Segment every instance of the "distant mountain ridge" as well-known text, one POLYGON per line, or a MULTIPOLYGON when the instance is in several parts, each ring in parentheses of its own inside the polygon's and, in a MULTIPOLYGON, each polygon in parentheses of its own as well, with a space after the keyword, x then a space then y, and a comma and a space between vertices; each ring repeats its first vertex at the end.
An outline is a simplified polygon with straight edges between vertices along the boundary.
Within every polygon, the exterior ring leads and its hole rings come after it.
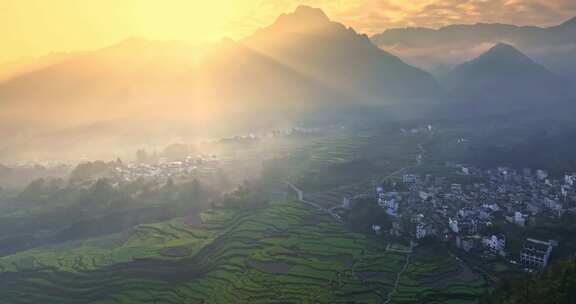
POLYGON ((575 17, 558 25, 549 27, 525 26, 519 26, 507 24, 493 23, 461 24, 451 25, 437 29, 423 28, 401 28, 389 29, 379 34, 371 36, 372 41, 378 45, 395 45, 402 44, 417 47, 429 47, 442 44, 461 44, 470 42, 477 43, 491 43, 495 41, 505 41, 517 45, 532 44, 536 43, 541 44, 559 44, 576 43, 576 17, 575 17))
POLYGON ((506 24, 490 24, 486 23, 470 24, 456 24, 437 29, 423 28, 404 28, 390 29, 371 37, 372 41, 380 47, 393 53, 401 54, 406 61, 414 65, 437 73, 441 73, 454 66, 472 59, 485 51, 493 45, 501 42, 513 45, 532 58, 554 72, 566 78, 576 81, 576 17, 558 25, 549 27, 521 26, 506 24))

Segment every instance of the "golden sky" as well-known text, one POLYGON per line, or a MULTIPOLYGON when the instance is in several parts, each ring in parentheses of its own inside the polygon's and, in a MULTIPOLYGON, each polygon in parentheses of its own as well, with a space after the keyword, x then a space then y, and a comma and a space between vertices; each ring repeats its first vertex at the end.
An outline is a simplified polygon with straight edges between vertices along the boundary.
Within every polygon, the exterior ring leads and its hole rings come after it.
POLYGON ((297 5, 304 4, 322 8, 333 19, 354 27, 357 31, 372 34, 391 27, 418 26, 437 27, 454 23, 495 22, 544 25, 556 24, 576 15, 576 0, 570 0, 0 0, 0 62, 28 56, 37 56, 56 51, 69 51, 101 48, 118 42, 129 37, 140 37, 159 40, 179 40, 193 42, 216 41, 226 36, 235 39, 242 38, 258 28, 270 24, 279 14, 293 10, 297 5))

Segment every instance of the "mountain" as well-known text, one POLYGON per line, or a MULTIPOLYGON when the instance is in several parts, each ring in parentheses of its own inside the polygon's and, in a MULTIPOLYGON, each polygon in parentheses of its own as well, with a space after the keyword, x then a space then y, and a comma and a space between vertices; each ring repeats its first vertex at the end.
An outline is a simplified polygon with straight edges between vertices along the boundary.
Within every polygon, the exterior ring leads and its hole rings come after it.
POLYGON ((107 146, 132 146, 140 144, 158 144, 160 140, 186 139, 290 125, 302 117, 308 117, 315 121, 334 115, 348 112, 350 108, 398 106, 413 107, 415 102, 424 103, 442 94, 442 90, 430 74, 407 64, 372 44, 368 37, 329 19, 322 10, 301 6, 292 13, 282 15, 271 25, 238 42, 227 40, 214 44, 198 45, 133 38, 103 49, 80 54, 14 77, 0 84, 0 130, 17 130, 20 135, 0 143, 0 156, 19 154, 23 157, 41 157, 23 154, 23 150, 39 150, 39 146, 49 148, 47 142, 57 142, 71 153, 103 151, 107 146), (92 136, 90 142, 84 141, 86 132, 92 136))
POLYGON ((79 55, 80 52, 73 52, 71 53, 53 53, 39 57, 26 57, 15 61, 0 63, 0 83, 25 74, 40 70, 47 67, 72 58, 79 55))
POLYGON ((274 24, 257 32, 242 42, 249 47, 311 78, 321 82, 355 101, 382 102, 389 103, 409 99, 427 99, 441 95, 441 90, 432 77, 423 71, 408 65, 396 57, 377 48, 366 35, 357 34, 353 29, 332 21, 319 9, 303 6, 299 6, 294 13, 281 15, 274 24))
POLYGON ((576 81, 576 17, 558 25, 549 27, 520 26, 505 24, 490 24, 486 23, 470 24, 456 24, 437 29, 421 28, 404 28, 390 29, 371 37, 372 41, 380 47, 390 52, 402 54, 402 57, 410 63, 430 71, 443 71, 477 56, 485 51, 496 43, 504 42, 513 45, 557 74, 576 81))
POLYGON ((477 101, 491 101, 512 102, 516 101, 546 103, 555 100, 563 100, 569 97, 569 88, 567 82, 544 67, 535 62, 512 46, 504 43, 499 43, 477 58, 458 66, 445 77, 444 83, 454 97, 461 99, 465 99, 477 101))
POLYGON ((214 45, 192 46, 180 43, 130 39, 119 44, 50 66, 35 72, 20 76, 0 85, 0 132, 5 139, 0 145, 0 159, 16 155, 23 159, 44 158, 55 153, 62 157, 87 154, 100 157, 109 157, 108 148, 114 146, 116 151, 127 151, 135 146, 150 145, 162 145, 176 141, 190 141, 207 137, 227 135, 232 131, 241 133, 261 127, 282 126, 306 109, 305 98, 337 98, 321 87, 305 78, 236 42, 227 41, 214 45), (57 147, 67 146, 65 151, 57 147))
POLYGON ((294 13, 281 15, 274 24, 239 42, 228 40, 212 45, 192 46, 174 42, 149 41, 142 39, 129 39, 117 45, 78 56, 14 78, 0 86, 0 101, 5 114, 36 115, 28 109, 49 104, 42 114, 44 118, 68 114, 80 121, 84 120, 88 108, 93 115, 101 111, 99 118, 114 119, 137 113, 147 113, 152 108, 160 106, 162 111, 176 112, 206 110, 207 104, 216 111, 233 107, 245 108, 267 106, 273 98, 276 106, 290 102, 296 105, 327 101, 332 102, 361 102, 386 105, 405 99, 434 97, 440 93, 440 88, 430 75, 377 48, 367 38, 340 24, 333 22, 319 9, 301 6, 294 13))

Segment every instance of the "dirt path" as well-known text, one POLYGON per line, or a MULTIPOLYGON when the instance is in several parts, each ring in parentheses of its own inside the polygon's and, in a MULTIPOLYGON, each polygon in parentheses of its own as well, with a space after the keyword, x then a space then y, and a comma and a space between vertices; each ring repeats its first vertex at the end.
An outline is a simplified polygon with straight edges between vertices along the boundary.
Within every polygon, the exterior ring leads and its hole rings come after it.
POLYGON ((313 202, 305 200, 304 197, 304 192, 300 189, 291 183, 289 182, 285 182, 297 195, 299 201, 305 204, 312 206, 325 213, 329 215, 337 221, 337 222, 342 223, 343 221, 341 217, 330 209, 327 209, 313 202))
POLYGON ((406 260, 400 272, 398 272, 394 285, 394 287, 390 293, 388 293, 387 299, 380 304, 386 304, 390 303, 393 297, 397 292, 402 274, 406 271, 409 265, 412 253, 412 246, 411 244, 410 253, 406 255, 406 260))

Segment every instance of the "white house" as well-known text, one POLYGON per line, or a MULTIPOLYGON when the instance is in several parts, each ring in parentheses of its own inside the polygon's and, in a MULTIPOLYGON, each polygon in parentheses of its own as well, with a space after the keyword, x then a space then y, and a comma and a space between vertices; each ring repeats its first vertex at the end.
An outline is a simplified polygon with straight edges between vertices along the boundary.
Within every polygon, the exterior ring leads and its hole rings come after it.
POLYGON ((536 175, 538 179, 543 181, 544 180, 548 177, 548 173, 546 171, 539 169, 536 171, 536 175))
POLYGON ((420 199, 424 200, 428 200, 428 199, 433 197, 434 196, 430 193, 423 191, 419 191, 419 195, 420 199))
POLYGON ((527 215, 525 215, 520 212, 516 211, 514 214, 514 219, 513 217, 514 224, 518 225, 519 226, 523 227, 526 225, 526 221, 527 215))
POLYGON ((352 206, 350 198, 346 197, 344 197, 342 203, 342 207, 346 209, 350 209, 352 206))
POLYGON ((423 223, 418 223, 416 226, 416 239, 420 240, 428 235, 428 232, 426 228, 423 223))
POLYGON ((397 214, 399 207, 399 203, 396 199, 392 198, 390 199, 388 199, 384 200, 380 206, 386 209, 386 211, 389 215, 393 215, 393 216, 397 215, 397 214))
POLYGON ((565 178, 565 184, 570 185, 568 186, 573 186, 576 182, 576 174, 573 174, 569 175, 565 175, 564 180, 565 178))
POLYGON ((459 233, 459 231, 458 220, 450 218, 449 219, 449 226, 451 230, 455 233, 459 233))
POLYGON ((374 224, 372 226, 372 230, 376 233, 374 234, 380 235, 381 233, 381 228, 382 230, 381 226, 374 224))
POLYGON ((489 204, 486 203, 482 205, 482 207, 490 210, 494 212, 496 212, 500 210, 500 207, 496 204, 495 203, 489 204))
POLYGON ((378 205, 382 208, 386 209, 386 211, 389 215, 396 216, 399 208, 399 202, 401 198, 399 194, 396 192, 390 192, 386 193, 381 193, 379 194, 378 205))
POLYGON ((451 192, 457 194, 461 194, 462 192, 462 185, 460 184, 451 184, 451 192))
POLYGON ((498 235, 493 235, 490 237, 486 238, 485 237, 483 241, 485 246, 491 251, 497 254, 504 255, 504 251, 506 240, 505 242, 505 237, 502 235, 496 236, 498 235))

